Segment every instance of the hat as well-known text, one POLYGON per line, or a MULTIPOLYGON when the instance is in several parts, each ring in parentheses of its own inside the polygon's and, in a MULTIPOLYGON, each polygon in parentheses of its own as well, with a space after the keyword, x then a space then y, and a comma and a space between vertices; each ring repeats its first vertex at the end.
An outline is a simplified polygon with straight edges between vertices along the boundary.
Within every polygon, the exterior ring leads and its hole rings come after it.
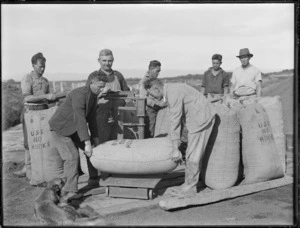
POLYGON ((218 54, 215 54, 212 56, 212 60, 216 59, 220 61, 221 63, 222 59, 222 55, 218 54))
POLYGON ((253 54, 250 53, 248 48, 242 48, 244 49, 240 49, 238 57, 237 55, 236 57, 240 58, 242 56, 248 56, 253 57, 253 54))

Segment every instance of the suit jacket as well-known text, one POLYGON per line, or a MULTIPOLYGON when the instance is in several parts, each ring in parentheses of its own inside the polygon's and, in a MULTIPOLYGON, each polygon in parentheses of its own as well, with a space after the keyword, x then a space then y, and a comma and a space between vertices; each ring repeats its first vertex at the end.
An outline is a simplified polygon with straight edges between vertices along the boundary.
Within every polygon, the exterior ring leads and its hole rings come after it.
POLYGON ((204 96, 204 95, 194 88, 185 84, 169 84, 164 86, 164 95, 170 109, 171 117, 171 140, 179 140, 181 131, 181 118, 186 124, 187 130, 191 133, 195 133, 200 131, 208 125, 216 113, 216 112, 212 105, 204 96))
POLYGON ((97 99, 97 95, 93 94, 88 86, 84 86, 75 89, 71 91, 68 95, 66 99, 56 111, 52 117, 49 121, 50 129, 55 131, 59 134, 63 136, 69 136, 77 132, 80 139, 82 141, 90 140, 90 136, 88 130, 88 125, 92 138, 97 137, 96 109, 97 99))

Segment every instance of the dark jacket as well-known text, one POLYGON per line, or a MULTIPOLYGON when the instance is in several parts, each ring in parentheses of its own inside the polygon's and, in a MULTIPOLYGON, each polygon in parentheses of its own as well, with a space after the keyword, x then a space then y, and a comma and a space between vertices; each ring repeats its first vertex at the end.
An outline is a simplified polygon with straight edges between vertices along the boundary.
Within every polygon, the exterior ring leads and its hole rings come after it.
POLYGON ((84 86, 75 89, 70 92, 67 97, 65 101, 61 104, 52 117, 49 121, 50 129, 55 131, 59 134, 63 136, 70 136, 77 132, 80 139, 82 141, 90 140, 90 136, 88 130, 88 125, 92 138, 97 137, 96 109, 97 99, 97 95, 92 93, 89 86, 84 86))
MULTIPOLYGON (((113 74, 118 78, 121 88, 122 91, 129 91, 130 89, 127 84, 124 77, 120 72, 113 70, 113 74)), ((92 72, 89 76, 87 80, 86 84, 89 84, 91 79, 95 77, 97 77, 97 75, 102 75, 107 77, 107 76, 100 68, 100 70, 92 72)), ((109 80, 108 81, 109 83, 109 80)))

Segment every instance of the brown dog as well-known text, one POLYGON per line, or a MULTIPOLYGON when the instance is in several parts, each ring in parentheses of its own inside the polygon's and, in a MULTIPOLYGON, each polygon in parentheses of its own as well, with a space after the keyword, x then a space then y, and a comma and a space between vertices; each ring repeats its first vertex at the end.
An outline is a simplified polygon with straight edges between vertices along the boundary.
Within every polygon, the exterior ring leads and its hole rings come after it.
POLYGON ((35 202, 35 215, 40 221, 49 225, 97 225, 101 226, 108 225, 112 225, 105 222, 103 218, 98 216, 90 218, 90 216, 94 216, 94 212, 92 208, 88 207, 80 208, 77 210, 70 205, 65 203, 61 203, 61 198, 60 193, 65 181, 59 178, 56 178, 48 183, 46 188, 36 197, 35 202))

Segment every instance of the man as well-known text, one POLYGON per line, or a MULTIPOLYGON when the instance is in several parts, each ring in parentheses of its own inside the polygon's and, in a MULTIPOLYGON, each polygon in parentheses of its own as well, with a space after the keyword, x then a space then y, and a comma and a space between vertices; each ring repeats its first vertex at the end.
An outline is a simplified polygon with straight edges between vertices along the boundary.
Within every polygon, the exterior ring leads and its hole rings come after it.
POLYGON ((166 105, 164 102, 156 100, 150 97, 143 85, 146 80, 152 79, 156 79, 158 76, 161 70, 161 64, 160 62, 156 60, 152 60, 149 64, 148 69, 145 76, 140 80, 139 85, 139 97, 142 98, 146 98, 147 110, 146 108, 147 114, 146 125, 145 134, 145 138, 153 138, 154 136, 155 127, 156 119, 157 114, 160 109, 166 107, 166 105))
POLYGON ((181 118, 185 121, 188 132, 188 146, 186 152, 186 162, 185 181, 178 191, 173 190, 175 195, 185 195, 189 193, 196 193, 202 161, 206 145, 213 126, 216 112, 211 104, 199 91, 188 85, 184 84, 173 84, 165 85, 158 79, 145 81, 144 86, 151 96, 160 101, 162 100, 167 102, 171 114, 170 135, 172 141, 173 151, 173 160, 177 161, 181 160, 181 153, 178 148, 180 144, 181 124, 181 118))
POLYGON ((209 68, 204 74, 204 76, 202 84, 203 89, 201 91, 206 97, 209 93, 212 97, 219 96, 229 93, 229 78, 227 73, 220 67, 222 63, 222 55, 218 54, 214 54, 212 57, 212 67, 209 68))
POLYGON ((250 64, 250 60, 253 56, 254 55, 250 53, 248 48, 243 48, 245 49, 240 49, 239 54, 237 57, 239 58, 241 62, 241 66, 237 67, 233 72, 232 76, 231 81, 232 84, 230 93, 233 97, 237 99, 237 98, 249 96, 255 96, 255 95, 259 97, 262 95, 262 87, 261 89, 262 79, 261 72, 254 66, 250 64))
POLYGON ((14 173, 16 175, 20 177, 25 177, 31 179, 31 160, 28 143, 27 131, 24 116, 25 111, 25 107, 28 107, 28 109, 33 110, 48 109, 48 104, 47 106, 48 101, 56 100, 56 94, 50 94, 49 83, 47 79, 43 75, 46 65, 46 59, 42 53, 38 53, 32 56, 31 60, 33 71, 22 78, 21 83, 21 88, 24 102, 25 106, 21 114, 21 119, 23 130, 24 141, 25 155, 25 164, 22 170, 14 173), (25 105, 30 103, 41 104, 34 106, 25 105))
POLYGON ((96 113, 97 95, 101 96, 107 92, 107 89, 104 89, 107 78, 103 76, 99 76, 94 78, 87 82, 86 86, 76 88, 69 93, 66 99, 56 111, 49 121, 50 129, 52 132, 53 140, 58 151, 63 160, 65 160, 64 165, 64 174, 67 179, 65 186, 63 188, 61 195, 67 199, 76 195, 78 190, 78 179, 79 153, 78 148, 83 150, 87 158, 89 176, 88 185, 99 185, 98 176, 98 171, 92 165, 89 159, 93 152, 92 145, 98 146, 99 140, 97 136, 96 113))
MULTIPOLYGON (((117 136, 119 129, 117 118, 118 114, 118 107, 126 105, 124 100, 106 100, 102 98, 98 100, 97 113, 98 134, 99 138, 101 144, 102 143, 110 140, 117 139, 117 136)), ((130 90, 123 76, 120 72, 113 70, 112 67, 114 60, 113 54, 111 50, 107 49, 100 50, 98 61, 100 65, 100 70, 92 72, 89 76, 87 82, 93 78, 98 77, 106 77, 107 79, 106 87, 111 91, 128 91, 130 90)))

